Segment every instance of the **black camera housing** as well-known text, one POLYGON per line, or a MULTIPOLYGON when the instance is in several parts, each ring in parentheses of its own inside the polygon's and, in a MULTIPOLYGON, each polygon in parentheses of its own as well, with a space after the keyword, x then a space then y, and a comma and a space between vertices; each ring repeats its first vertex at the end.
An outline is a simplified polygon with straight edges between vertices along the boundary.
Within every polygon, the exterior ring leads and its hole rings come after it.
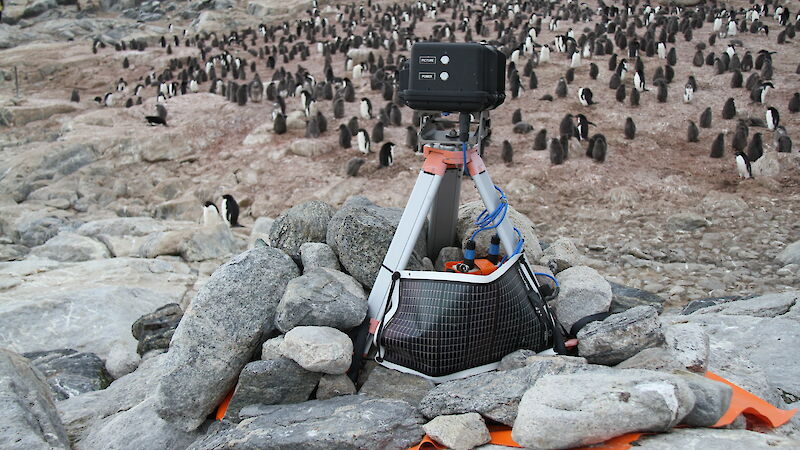
POLYGON ((404 62, 400 69, 399 78, 399 96, 407 106, 417 110, 473 113, 493 109, 501 105, 505 99, 506 56, 493 46, 476 43, 450 43, 418 42, 413 45, 410 59, 404 62))

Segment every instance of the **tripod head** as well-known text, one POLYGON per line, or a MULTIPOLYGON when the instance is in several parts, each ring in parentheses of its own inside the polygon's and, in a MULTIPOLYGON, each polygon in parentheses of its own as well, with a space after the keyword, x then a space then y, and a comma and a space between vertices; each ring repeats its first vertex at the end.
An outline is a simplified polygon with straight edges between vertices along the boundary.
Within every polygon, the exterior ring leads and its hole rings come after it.
POLYGON ((462 144, 466 142, 470 148, 478 146, 479 154, 483 154, 484 146, 491 134, 491 122, 489 110, 478 113, 460 113, 458 119, 452 118, 452 114, 430 111, 423 111, 420 117, 418 133, 418 153, 426 145, 435 145, 441 148, 452 147, 454 151, 461 151, 462 144))

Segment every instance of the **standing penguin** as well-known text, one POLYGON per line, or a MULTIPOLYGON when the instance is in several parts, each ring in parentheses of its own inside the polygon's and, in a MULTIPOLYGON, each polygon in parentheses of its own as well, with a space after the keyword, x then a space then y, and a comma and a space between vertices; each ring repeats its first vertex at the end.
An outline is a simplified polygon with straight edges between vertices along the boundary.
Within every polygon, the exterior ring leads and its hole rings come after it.
POLYGON ((501 155, 503 162, 510 165, 513 161, 513 149, 510 142, 508 140, 504 140, 502 144, 502 148, 501 155))
POLYGON ((352 135, 348 127, 344 124, 340 124, 339 129, 339 146, 343 148, 351 148, 351 141, 352 135))
POLYGON ((639 106, 640 102, 640 91, 634 89, 632 91, 631 89, 630 101, 630 106, 635 107, 639 106))
POLYGON ((703 128, 710 128, 712 124, 712 111, 710 107, 707 107, 701 114, 699 122, 700 122, 700 127, 703 128))
POLYGON ((79 92, 77 88, 74 88, 72 91, 70 99, 71 102, 76 102, 76 103, 80 102, 80 97, 79 92))
POLYGON ((564 161, 563 149, 560 140, 556 138, 552 138, 550 141, 549 150, 549 154, 550 160, 553 165, 561 165, 564 161))
POLYGON ((693 98, 694 90, 693 86, 688 83, 685 85, 684 92, 683 101, 686 103, 691 103, 691 102, 693 98))
POLYGON ((560 123, 559 130, 559 135, 565 135, 571 137, 575 135, 575 126, 573 120, 573 116, 570 114, 566 114, 562 119, 560 123))
POLYGON ((588 120, 585 115, 581 114, 577 114, 578 123, 576 129, 576 135, 579 140, 588 140, 588 131, 589 125, 596 125, 588 120))
POLYGON ((276 134, 280 135, 286 133, 287 131, 286 116, 281 113, 277 113, 273 122, 273 130, 276 134))
POLYGON ((616 92, 615 97, 618 102, 623 103, 626 97, 626 85, 622 84, 620 84, 617 89, 616 92))
POLYGON ((306 133, 305 138, 318 138, 321 133, 319 127, 318 121, 317 121, 316 117, 312 117, 306 124, 306 133))
POLYGON ((738 173, 740 177, 745 179, 749 178, 753 178, 751 163, 747 155, 738 150, 735 155, 735 160, 738 173))
POLYGON ((533 150, 541 151, 547 149, 547 133, 546 129, 542 129, 535 135, 534 141, 533 150))
POLYGON ((557 97, 559 98, 563 98, 567 96, 567 85, 566 80, 562 77, 558 80, 557 85, 555 91, 557 97))
POLYGON ((364 120, 368 120, 372 119, 372 104, 368 98, 365 97, 361 99, 360 108, 360 115, 364 120))
POLYGON ((720 158, 724 156, 724 133, 719 133, 712 143, 710 157, 715 158, 720 158))
POLYGON ((579 100, 583 106, 590 106, 597 103, 592 100, 593 94, 590 88, 579 88, 578 93, 579 100))
POLYGON ((688 142, 698 142, 699 140, 699 130, 696 124, 692 121, 690 121, 689 124, 687 132, 687 138, 688 142))
POLYGON ((730 84, 731 89, 732 88, 741 88, 743 84, 743 76, 741 71, 736 69, 733 73, 730 84))
POLYGON ((722 118, 726 120, 733 119, 736 115, 736 108, 735 103, 733 98, 728 98, 723 106, 722 114, 722 118))
POLYGON ((758 160, 763 154, 763 141, 761 133, 755 133, 752 137, 747 150, 747 157, 750 162, 754 162, 758 160))
POLYGON ((393 164, 394 156, 394 151, 395 145, 391 142, 385 142, 381 147, 379 153, 379 167, 388 167, 393 164))
POLYGON ((765 113, 766 117, 766 123, 768 129, 773 131, 779 126, 780 122, 780 117, 777 109, 773 107, 769 107, 765 113))
POLYGON ((589 156, 596 162, 600 163, 604 162, 607 154, 607 142, 605 136, 599 133, 592 136, 589 142, 589 148, 587 152, 587 156, 589 156))
POLYGON ((657 101, 660 103, 665 103, 667 102, 668 94, 668 88, 666 83, 662 80, 660 80, 658 84, 657 101))
POLYGON ((359 126, 358 118, 354 116, 349 120, 347 125, 350 131, 352 136, 356 136, 358 132, 360 127, 359 126))
POLYGON ((345 104, 344 100, 340 97, 333 100, 333 110, 334 118, 339 119, 343 118, 345 114, 345 104))
POLYGON ((382 142, 384 139, 384 125, 382 121, 377 121, 373 127, 371 137, 373 142, 378 143, 382 142))
POLYGON ((357 139, 358 150, 363 153, 366 154, 370 153, 371 151, 370 137, 367 131, 362 128, 358 130, 356 135, 357 139))
POLYGON ((240 209, 238 204, 231 194, 226 194, 222 196, 220 205, 222 206, 221 216, 230 227, 243 227, 238 222, 238 218, 240 213, 240 209))
POLYGON ((411 148, 415 153, 419 150, 417 149, 418 145, 418 136, 416 128, 413 126, 407 126, 406 131, 406 139, 405 143, 407 147, 411 148))
POLYGON ((590 66, 589 74, 591 79, 596 80, 599 74, 599 70, 598 66, 594 63, 591 63, 590 66))
POLYGON ((516 124, 522 121, 521 109, 516 109, 512 114, 512 124, 516 124))
POLYGON ((788 109, 790 113, 795 113, 800 112, 800 93, 796 92, 795 92, 790 100, 788 105, 788 109))
POLYGON ((224 222, 215 204, 210 201, 204 202, 203 211, 203 225, 207 227, 210 226, 215 226, 224 222))
POLYGON ((352 177, 356 177, 361 166, 365 163, 365 158, 353 158, 348 161, 346 165, 346 174, 352 177))
POLYGON ((774 89, 774 84, 768 81, 760 83, 760 84, 752 89, 750 97, 754 103, 765 103, 768 90, 769 91, 772 87, 774 89))
POLYGON ((625 138, 631 140, 635 138, 636 128, 634 121, 631 117, 627 117, 625 122, 624 129, 624 134, 625 138))

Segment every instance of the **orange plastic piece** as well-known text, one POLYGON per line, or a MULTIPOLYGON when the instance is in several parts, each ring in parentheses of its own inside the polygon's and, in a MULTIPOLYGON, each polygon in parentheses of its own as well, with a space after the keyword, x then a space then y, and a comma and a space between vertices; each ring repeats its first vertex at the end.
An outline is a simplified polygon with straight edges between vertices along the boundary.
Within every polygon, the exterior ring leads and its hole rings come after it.
POLYGON ((218 407, 216 412, 215 419, 219 421, 223 419, 227 411, 230 402, 233 396, 235 390, 234 386, 228 393, 222 402, 218 407))
MULTIPOLYGON (((577 450, 599 449, 610 450, 626 450, 630 448, 632 443, 639 439, 643 433, 629 433, 624 435, 613 438, 601 444, 597 444, 591 447, 581 447, 577 450)), ((489 425, 489 429, 491 437, 489 444, 499 445, 514 448, 522 448, 522 446, 516 443, 511 437, 512 431, 510 427, 502 425, 489 425)), ((428 436, 426 434, 420 443, 408 450, 444 450, 448 448, 437 443, 428 436)))
MULTIPOLYGON (((463 167, 464 163, 464 157, 462 152, 435 148, 427 146, 423 146, 423 152, 425 159, 422 168, 423 171, 437 175, 443 176, 447 168, 454 168, 463 167)), ((477 146, 467 150, 467 168, 471 177, 486 170, 485 164, 478 154, 477 146)))
POLYGON ((756 422, 757 424, 772 428, 778 427, 788 422, 799 409, 785 410, 779 409, 760 398, 725 379, 709 371, 704 375, 708 378, 732 386, 733 392, 730 405, 727 411, 713 427, 722 427, 730 424, 741 414, 745 415, 748 420, 748 429, 751 423, 756 422))
MULTIPOLYGON (((470 272, 467 274, 476 275, 488 275, 494 272, 498 267, 493 263, 486 259, 475 259, 474 262, 476 267, 470 272)), ((445 263, 445 270, 458 273, 463 273, 456 270, 455 266, 462 263, 464 261, 451 261, 445 263)))

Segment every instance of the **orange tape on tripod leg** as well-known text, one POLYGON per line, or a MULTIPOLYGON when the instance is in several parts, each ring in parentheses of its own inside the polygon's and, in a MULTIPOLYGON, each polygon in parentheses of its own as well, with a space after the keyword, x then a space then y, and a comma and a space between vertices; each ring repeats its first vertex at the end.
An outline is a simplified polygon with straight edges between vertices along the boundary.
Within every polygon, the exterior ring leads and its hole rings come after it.
POLYGON ((709 379, 727 384, 733 389, 733 393, 730 405, 726 413, 717 422, 713 427, 722 427, 730 424, 741 414, 743 414, 752 420, 754 420, 765 426, 772 428, 778 427, 788 422, 799 409, 785 410, 779 409, 760 398, 725 379, 709 371, 704 375, 709 379))

